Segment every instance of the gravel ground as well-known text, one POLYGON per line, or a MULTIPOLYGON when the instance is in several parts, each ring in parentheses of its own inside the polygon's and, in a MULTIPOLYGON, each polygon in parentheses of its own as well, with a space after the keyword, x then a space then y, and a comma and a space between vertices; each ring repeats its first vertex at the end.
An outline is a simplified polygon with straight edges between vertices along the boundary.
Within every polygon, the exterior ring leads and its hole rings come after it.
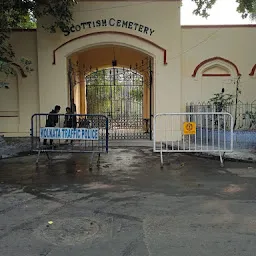
POLYGON ((110 148, 109 154, 102 154, 99 168, 97 168, 95 158, 93 171, 89 170, 89 155, 83 154, 53 155, 53 161, 49 162, 43 153, 40 158, 39 165, 35 165, 36 155, 4 159, 0 161, 0 256, 6 256, 109 256, 254 256, 256 249, 255 195, 256 191, 256 164, 227 162, 224 168, 220 168, 218 160, 200 158, 186 154, 171 154, 163 169, 160 169, 160 155, 152 153, 152 148, 128 148, 110 148))
POLYGON ((2 136, 0 136, 0 159, 18 156, 18 155, 30 152, 31 146, 30 138, 5 138, 2 136))

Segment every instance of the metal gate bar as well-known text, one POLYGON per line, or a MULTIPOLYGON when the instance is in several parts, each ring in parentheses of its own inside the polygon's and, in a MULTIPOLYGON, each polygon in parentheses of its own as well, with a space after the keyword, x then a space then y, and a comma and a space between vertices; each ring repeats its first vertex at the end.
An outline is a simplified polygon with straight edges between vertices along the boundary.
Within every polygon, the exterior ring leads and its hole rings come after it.
POLYGON ((86 85, 86 114, 99 114, 107 116, 109 120, 109 139, 151 139, 152 135, 151 105, 152 97, 151 93, 152 79, 152 62, 150 57, 147 57, 139 63, 129 68, 124 68, 113 66, 109 68, 101 69, 90 67, 86 68, 85 65, 79 65, 79 63, 73 63, 69 62, 68 74, 70 90, 70 99, 72 99, 74 94, 74 86, 80 82, 78 77, 83 77, 86 85), (144 91, 147 87, 149 100, 149 104, 144 104, 144 91), (145 109, 146 106, 148 108, 149 116, 144 117, 145 109))
POLYGON ((87 112, 91 114, 98 113, 108 116, 109 120, 109 131, 110 129, 109 137, 112 139, 148 138, 148 134, 145 133, 143 125, 143 100, 144 80, 142 75, 130 69, 119 68, 113 67, 114 68, 105 69, 94 72, 86 77, 87 112))

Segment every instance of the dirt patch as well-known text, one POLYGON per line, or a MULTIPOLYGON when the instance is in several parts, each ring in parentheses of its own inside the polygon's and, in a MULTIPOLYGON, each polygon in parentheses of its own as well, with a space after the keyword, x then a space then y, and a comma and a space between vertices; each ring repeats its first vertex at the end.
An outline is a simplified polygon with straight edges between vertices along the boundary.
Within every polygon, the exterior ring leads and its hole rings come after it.
POLYGON ((31 154, 31 141, 29 137, 18 138, 7 138, 3 136, 0 136, 0 159, 8 158, 13 157, 22 156, 26 156, 31 154))

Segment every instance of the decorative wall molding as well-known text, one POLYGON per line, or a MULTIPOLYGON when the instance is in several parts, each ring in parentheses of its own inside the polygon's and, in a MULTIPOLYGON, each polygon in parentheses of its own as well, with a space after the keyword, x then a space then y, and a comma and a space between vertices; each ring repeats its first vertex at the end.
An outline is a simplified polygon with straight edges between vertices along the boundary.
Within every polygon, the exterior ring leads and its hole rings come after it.
POLYGON ((232 62, 228 60, 221 57, 214 57, 205 60, 198 64, 194 70, 192 77, 195 77, 199 75, 197 74, 202 74, 200 75, 210 77, 213 76, 218 76, 222 77, 229 76, 241 76, 241 74, 239 71, 238 67, 232 62), (220 68, 226 72, 224 73, 205 73, 204 75, 204 72, 213 68, 215 68, 216 67, 220 68))
POLYGON ((143 41, 159 49, 163 52, 163 61, 164 65, 167 65, 167 52, 164 48, 149 40, 139 36, 123 32, 115 31, 103 31, 99 32, 95 32, 87 34, 71 39, 68 41, 64 43, 59 46, 54 50, 53 51, 53 63, 51 64, 55 65, 56 63, 56 51, 57 51, 64 46, 72 42, 83 38, 100 35, 105 34, 123 35, 126 36, 135 38, 141 41, 143 41))
POLYGON ((249 75, 252 76, 256 75, 255 74, 256 68, 256 64, 255 64, 252 69, 249 75))

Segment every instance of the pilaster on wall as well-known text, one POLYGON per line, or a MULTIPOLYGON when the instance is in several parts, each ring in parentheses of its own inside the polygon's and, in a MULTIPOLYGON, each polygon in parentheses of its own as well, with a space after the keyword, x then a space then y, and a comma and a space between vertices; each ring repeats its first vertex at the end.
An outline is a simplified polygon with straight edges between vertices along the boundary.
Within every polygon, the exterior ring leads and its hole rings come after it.
POLYGON ((86 114, 87 113, 86 110, 86 85, 85 76, 83 70, 82 64, 79 59, 80 66, 79 64, 80 83, 80 112, 78 113, 82 114, 86 114))

